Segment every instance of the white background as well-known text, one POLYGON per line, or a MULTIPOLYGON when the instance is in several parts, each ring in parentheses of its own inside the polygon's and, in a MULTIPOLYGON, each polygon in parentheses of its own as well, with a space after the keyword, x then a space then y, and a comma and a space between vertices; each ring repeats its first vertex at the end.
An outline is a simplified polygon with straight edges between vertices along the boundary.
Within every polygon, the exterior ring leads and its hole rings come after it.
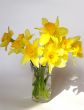
MULTIPOLYGON (((52 76, 52 80, 53 98, 50 102, 41 104, 33 102, 31 98, 31 92, 32 86, 31 88, 32 80, 32 73, 29 64, 25 65, 21 65, 20 63, 21 55, 15 55, 8 56, 4 49, 0 49, 0 110, 84 110, 84 58, 82 59, 77 59, 77 63, 75 67, 72 64, 71 59, 69 60, 68 65, 66 68, 61 69, 57 69, 57 68, 53 70, 54 76, 52 76)), ((30 28, 33 33, 35 32, 37 33, 33 28, 41 25, 41 18, 44 17, 48 18, 49 20, 54 22, 57 15, 60 19, 60 25, 63 25, 69 28, 69 35, 67 36, 71 37, 75 35, 80 35, 83 42, 83 49, 84 47, 84 0, 0 0, 0 39, 4 31, 6 31, 8 26, 9 26, 13 29, 15 33, 15 38, 19 32, 20 33, 24 32, 25 28, 30 28)))

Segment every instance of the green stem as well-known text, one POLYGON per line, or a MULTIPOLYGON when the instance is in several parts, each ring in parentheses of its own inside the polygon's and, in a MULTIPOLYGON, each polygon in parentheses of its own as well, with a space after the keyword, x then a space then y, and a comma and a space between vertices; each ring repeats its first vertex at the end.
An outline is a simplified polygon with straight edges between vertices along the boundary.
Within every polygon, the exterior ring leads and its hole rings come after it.
POLYGON ((48 73, 45 78, 45 69, 47 68, 40 66, 40 68, 36 68, 35 66, 34 71, 34 81, 32 85, 33 85, 33 89, 32 94, 35 99, 39 99, 38 100, 43 98, 47 100, 49 97, 50 93, 47 87, 47 82, 49 77, 48 73))

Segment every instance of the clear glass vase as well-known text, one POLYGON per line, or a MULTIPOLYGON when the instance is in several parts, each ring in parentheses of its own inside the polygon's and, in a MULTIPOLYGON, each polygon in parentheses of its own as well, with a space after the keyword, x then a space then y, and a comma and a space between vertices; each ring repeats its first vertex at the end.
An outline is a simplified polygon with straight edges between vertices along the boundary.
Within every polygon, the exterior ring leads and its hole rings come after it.
POLYGON ((31 63, 31 67, 33 71, 33 75, 32 86, 32 99, 37 102, 48 102, 51 98, 51 75, 49 74, 49 70, 48 66, 41 66, 41 64, 39 68, 38 68, 31 63))

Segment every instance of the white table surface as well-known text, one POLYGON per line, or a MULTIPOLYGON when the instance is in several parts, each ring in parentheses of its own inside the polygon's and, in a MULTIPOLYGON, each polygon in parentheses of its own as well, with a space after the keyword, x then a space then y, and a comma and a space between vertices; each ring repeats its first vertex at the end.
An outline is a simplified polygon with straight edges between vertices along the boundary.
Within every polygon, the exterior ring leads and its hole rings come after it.
MULTIPOLYGON (((52 100, 47 103, 39 103, 33 102, 31 97, 32 85, 31 87, 32 81, 32 73, 29 64, 25 65, 21 65, 20 63, 21 55, 14 55, 16 54, 9 56, 8 57, 7 52, 4 52, 4 49, 0 49, 0 110, 84 110, 84 58, 82 59, 77 59, 77 63, 76 66, 73 66, 70 58, 66 68, 60 69, 55 68, 53 71, 52 82, 53 97, 52 100)), ((15 31, 16 35, 23 32, 25 28, 29 27, 33 33, 36 32, 33 28, 39 26, 40 26, 40 19, 43 17, 47 17, 50 21, 55 21, 56 16, 59 16, 61 24, 64 25, 69 28, 70 31, 69 36, 80 35, 82 39, 83 43, 83 49, 84 47, 84 16, 83 12, 84 8, 84 1, 82 0, 0 0, 0 39, 3 32, 8 29, 6 28, 9 26, 15 31)))

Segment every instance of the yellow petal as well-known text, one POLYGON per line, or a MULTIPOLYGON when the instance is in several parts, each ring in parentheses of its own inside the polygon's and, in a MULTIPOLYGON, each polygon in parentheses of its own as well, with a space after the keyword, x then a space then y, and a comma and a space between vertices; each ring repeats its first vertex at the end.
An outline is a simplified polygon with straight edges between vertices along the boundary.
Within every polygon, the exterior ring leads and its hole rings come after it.
POLYGON ((38 46, 39 42, 39 38, 36 38, 33 42, 33 44, 34 46, 38 46))
POLYGON ((49 22, 48 21, 46 18, 42 18, 42 24, 44 25, 49 22))
POLYGON ((32 38, 32 35, 31 35, 29 30, 27 29, 26 28, 24 35, 25 33, 25 38, 28 40, 32 38))
POLYGON ((39 58, 32 58, 31 60, 34 65, 39 68, 39 58))
POLYGON ((68 33, 68 29, 64 27, 60 27, 59 30, 59 35, 62 36, 66 36, 68 33))
POLYGON ((0 46, 1 47, 7 46, 9 44, 7 43, 9 42, 5 41, 1 43, 0 46))
POLYGON ((72 51, 73 49, 72 55, 76 57, 83 57, 82 46, 82 45, 81 41, 77 41, 73 44, 72 51))
POLYGON ((66 64, 67 60, 62 59, 64 58, 59 58, 58 62, 56 62, 55 66, 59 68, 62 68, 66 66, 66 64))
POLYGON ((44 48, 42 47, 38 47, 38 55, 41 56, 42 56, 44 48))
POLYGON ((56 36, 52 36, 51 38, 57 45, 58 43, 58 38, 56 36))
POLYGON ((24 64, 30 61, 30 57, 26 55, 24 55, 21 60, 21 63, 24 64))
POLYGON ((76 43, 79 39, 80 41, 80 36, 73 36, 75 37, 68 38, 68 42, 71 44, 72 44, 76 43))
POLYGON ((73 40, 77 41, 80 40, 80 36, 75 36, 74 35, 73 40))
POLYGON ((80 40, 80 36, 76 36, 69 38, 69 40, 77 41, 80 40))
POLYGON ((58 28, 59 25, 59 17, 57 16, 55 24, 58 28))
POLYGON ((50 39, 50 35, 48 34, 42 34, 40 37, 40 42, 39 40, 40 45, 44 45, 48 43, 50 39))
POLYGON ((46 57, 42 57, 40 60, 40 64, 43 66, 46 66, 47 61, 48 60, 44 58, 46 57))
POLYGON ((9 56, 11 54, 14 53, 18 54, 23 52, 23 49, 21 48, 17 49, 11 49, 8 53, 9 56))
POLYGON ((57 54, 60 56, 63 56, 65 52, 64 49, 60 48, 57 50, 57 54))

